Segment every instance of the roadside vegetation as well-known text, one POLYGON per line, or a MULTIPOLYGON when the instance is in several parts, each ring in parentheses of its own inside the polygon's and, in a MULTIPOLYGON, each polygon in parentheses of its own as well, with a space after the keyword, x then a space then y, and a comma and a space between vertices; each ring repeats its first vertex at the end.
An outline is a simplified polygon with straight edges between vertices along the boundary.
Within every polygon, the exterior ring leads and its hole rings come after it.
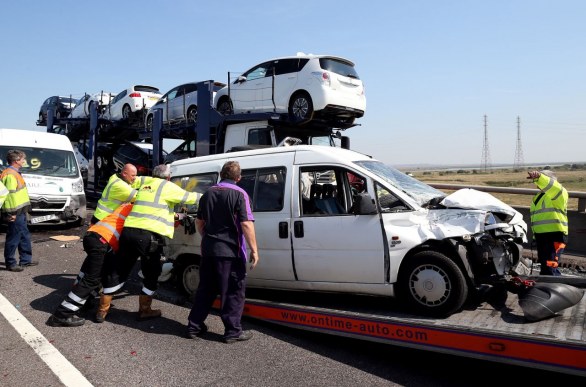
MULTIPOLYGON (((547 169, 544 166, 535 167, 528 165, 520 169, 505 168, 485 171, 478 169, 440 170, 412 170, 404 172, 410 173, 419 180, 429 184, 437 183, 476 186, 507 187, 536 189, 535 185, 527 178, 527 171, 547 169)), ((555 172, 558 179, 568 191, 586 192, 586 164, 568 164, 550 168, 555 172)), ((518 206, 529 207, 532 196, 526 195, 499 193, 490 193, 511 206, 518 206)), ((578 198, 570 198, 569 205, 569 210, 578 210, 578 198)), ((449 193, 454 191, 442 189, 445 193, 449 193)))

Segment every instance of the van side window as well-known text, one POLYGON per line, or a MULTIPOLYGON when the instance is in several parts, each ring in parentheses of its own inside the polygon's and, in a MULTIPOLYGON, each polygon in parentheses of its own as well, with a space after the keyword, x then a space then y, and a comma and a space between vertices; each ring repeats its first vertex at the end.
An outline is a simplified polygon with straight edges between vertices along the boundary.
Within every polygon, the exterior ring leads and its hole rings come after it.
MULTIPOLYGON (((219 173, 209 173, 207 174, 202 174, 190 176, 174 177, 171 178, 171 182, 175 183, 180 187, 190 192, 195 192, 204 193, 212 186, 218 182, 219 173)), ((187 213, 191 214, 196 213, 198 202, 195 205, 186 205, 187 213)), ((175 212, 182 212, 183 210, 181 205, 177 205, 174 209, 175 212)))
POLYGON ((280 167, 276 168, 268 168, 247 170, 243 170, 241 174, 241 179, 238 185, 245 190, 248 194, 252 204, 252 210, 256 212, 275 211, 282 211, 284 204, 284 194, 286 171, 286 167, 280 167))
POLYGON ((305 216, 348 215, 352 205, 353 189, 353 183, 350 179, 350 176, 362 182, 363 190, 366 186, 365 179, 344 168, 336 167, 331 167, 318 166, 314 167, 304 167, 300 169, 300 183, 299 181, 302 215, 305 216))

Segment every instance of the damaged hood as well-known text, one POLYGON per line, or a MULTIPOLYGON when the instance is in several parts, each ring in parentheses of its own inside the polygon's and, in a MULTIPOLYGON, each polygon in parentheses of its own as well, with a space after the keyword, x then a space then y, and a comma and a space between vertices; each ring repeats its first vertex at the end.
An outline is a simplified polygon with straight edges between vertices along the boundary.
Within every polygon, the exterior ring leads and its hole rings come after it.
POLYGON ((471 235, 490 230, 499 230, 504 233, 509 233, 515 237, 520 237, 526 242, 527 226, 520 212, 488 193, 466 188, 457 191, 445 197, 440 203, 446 209, 435 209, 429 210, 428 217, 430 224, 430 230, 437 237, 443 238, 467 235, 471 235))

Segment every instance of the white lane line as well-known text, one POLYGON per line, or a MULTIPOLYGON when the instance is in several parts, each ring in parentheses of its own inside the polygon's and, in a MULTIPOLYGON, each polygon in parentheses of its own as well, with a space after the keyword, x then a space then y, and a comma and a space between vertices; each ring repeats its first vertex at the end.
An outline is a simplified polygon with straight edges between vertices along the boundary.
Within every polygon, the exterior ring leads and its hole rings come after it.
POLYGON ((91 383, 34 327, 0 292, 0 312, 12 326, 37 354, 49 367, 65 386, 78 387, 94 387, 91 383))

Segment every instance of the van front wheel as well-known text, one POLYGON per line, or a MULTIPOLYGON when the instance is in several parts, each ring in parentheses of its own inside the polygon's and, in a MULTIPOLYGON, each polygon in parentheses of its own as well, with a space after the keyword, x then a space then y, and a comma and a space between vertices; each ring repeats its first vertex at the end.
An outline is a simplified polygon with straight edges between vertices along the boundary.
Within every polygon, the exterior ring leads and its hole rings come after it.
POLYGON ((180 257, 174 264, 173 270, 176 276, 178 286, 183 292, 189 296, 193 296, 197 290, 200 281, 199 274, 199 261, 193 257, 187 256, 180 257))
POLYGON ((397 294, 400 300, 416 313, 428 316, 439 317, 446 317, 460 310, 468 297, 468 286, 464 275, 456 263, 440 252, 432 251, 422 251, 411 257, 400 270, 398 282, 397 294))

